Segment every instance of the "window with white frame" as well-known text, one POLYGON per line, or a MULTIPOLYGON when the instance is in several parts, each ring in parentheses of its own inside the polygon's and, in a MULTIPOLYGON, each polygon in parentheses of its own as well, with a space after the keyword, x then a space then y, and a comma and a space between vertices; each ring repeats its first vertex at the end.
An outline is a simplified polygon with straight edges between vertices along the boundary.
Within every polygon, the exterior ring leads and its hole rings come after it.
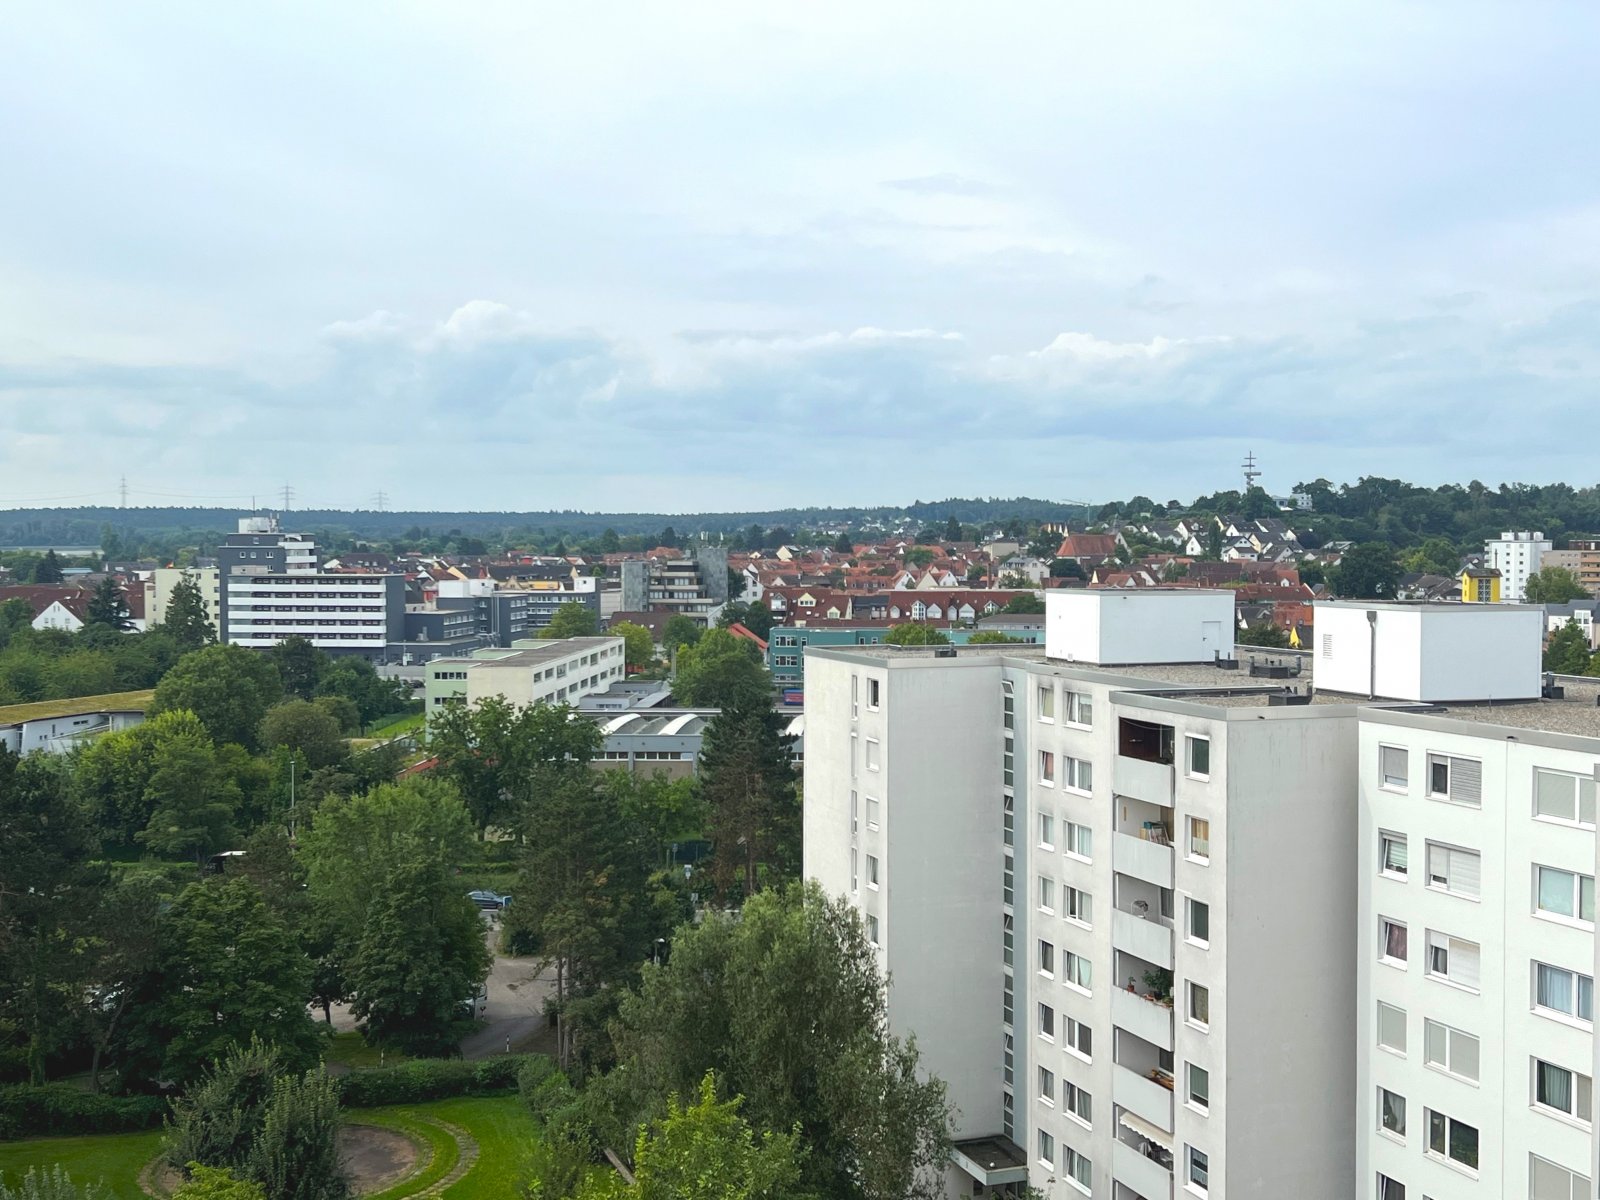
POLYGON ((866 917, 866 929, 869 942, 874 946, 880 945, 879 936, 879 921, 876 915, 868 914, 866 917))
POLYGON ((1092 1164, 1088 1159, 1071 1147, 1064 1147, 1064 1155, 1063 1170, 1068 1180, 1087 1195, 1092 1185, 1092 1164))
POLYGON ((1051 814, 1042 812, 1039 816, 1039 845, 1045 849, 1054 849, 1055 817, 1051 814))
POLYGON ((853 846, 850 851, 850 862, 851 892, 859 892, 858 863, 858 850, 853 846))
POLYGON ((1430 929, 1426 935, 1426 948, 1425 973, 1430 977, 1446 981, 1476 991, 1479 986, 1480 962, 1479 944, 1430 929))
POLYGON ((1427 860, 1427 884, 1429 888, 1469 898, 1479 898, 1481 891, 1481 859, 1477 851, 1430 841, 1426 844, 1427 860))
POLYGON ((1592 1077, 1534 1057, 1532 1061, 1533 1083, 1533 1103, 1540 1108, 1550 1110, 1586 1123, 1592 1122, 1592 1077))
POLYGON ((1590 1177, 1577 1173, 1536 1155, 1530 1154, 1528 1200, 1589 1200, 1592 1195, 1590 1177))
POLYGON ((850 810, 851 830, 852 838, 858 833, 859 813, 859 795, 857 790, 853 789, 850 792, 850 810))
POLYGON ((1538 912, 1588 923, 1594 923, 1595 881, 1593 876, 1540 865, 1536 867, 1536 907, 1538 912))
POLYGON ((1056 778, 1055 763, 1055 753, 1042 750, 1039 753, 1039 781, 1044 784, 1053 786, 1056 778))
POLYGON ((1405 1185, 1380 1172, 1377 1176, 1377 1200, 1406 1200, 1406 1192, 1405 1185))
POLYGON ((1541 768, 1534 768, 1534 810, 1536 817, 1591 827, 1596 825, 1596 803, 1595 782, 1592 778, 1541 768))
POLYGON ((1209 1155, 1190 1145, 1187 1149, 1187 1181, 1191 1190, 1203 1195, 1208 1194, 1209 1182, 1209 1155))
POLYGON ((1040 1098, 1051 1105, 1055 1103, 1056 1087, 1055 1074, 1044 1066, 1038 1066, 1038 1093, 1040 1098))
POLYGON ((1065 918, 1087 927, 1092 925, 1092 897, 1090 893, 1073 886, 1064 886, 1064 913, 1065 918))
POLYGON ((1069 952, 1063 954, 1064 981, 1068 984, 1087 992, 1092 989, 1092 963, 1088 957, 1069 952))
POLYGON ((879 739, 867 738, 866 743, 865 759, 866 769, 873 771, 879 771, 881 766, 880 745, 879 739))
POLYGON ((866 801, 866 822, 869 830, 876 830, 880 828, 880 805, 877 799, 868 797, 866 801))
POLYGON ((1430 753, 1427 758, 1428 768, 1428 797, 1476 807, 1481 806, 1481 764, 1478 760, 1446 755, 1430 753))
POLYGON ((1405 965, 1408 959, 1408 929, 1404 923, 1385 917, 1380 917, 1379 930, 1379 960, 1392 964, 1405 965))
POLYGON ((1092 860, 1092 830, 1089 826, 1067 821, 1065 825, 1065 853, 1085 861, 1092 860))
POLYGON ((1594 1008, 1594 979, 1588 975, 1536 961, 1534 967, 1534 1009, 1559 1014, 1592 1023, 1594 1008))
POLYGON ((1209 1027, 1209 989, 1203 985, 1190 981, 1187 986, 1188 994, 1188 1020, 1193 1024, 1203 1027, 1209 1027))
POLYGON ((869 887, 876 889, 879 885, 879 859, 874 855, 869 854, 866 856, 867 882, 869 887))
POLYGON ((1055 968, 1055 946, 1048 941, 1041 939, 1038 943, 1038 969, 1041 974, 1053 977, 1055 968))
POLYGON ((869 677, 867 681, 867 702, 869 709, 876 710, 881 706, 881 687, 880 680, 869 677))
POLYGON ((1210 775, 1211 742, 1209 738, 1191 735, 1186 738, 1187 750, 1186 759, 1188 774, 1196 778, 1208 779, 1210 775))
POLYGON ((1069 723, 1085 727, 1093 727, 1093 704, 1091 694, 1070 692, 1065 692, 1065 707, 1064 718, 1069 723))
POLYGON ((1408 874, 1408 846, 1406 834, 1380 830, 1380 872, 1393 877, 1405 879, 1408 874))
POLYGON ((1189 941, 1209 946, 1209 904, 1188 897, 1186 902, 1187 916, 1186 932, 1189 941))
POLYGON ((1432 1019, 1424 1018, 1424 1060, 1428 1066, 1476 1083, 1480 1076, 1480 1040, 1475 1036, 1432 1019))
POLYGON ((1038 1003, 1038 1031, 1041 1036, 1047 1039, 1053 1040, 1055 1033, 1055 1010, 1047 1004, 1038 1003))
POLYGON ((1092 1095, 1072 1082, 1063 1079, 1061 1092, 1062 1106, 1067 1114, 1087 1126, 1092 1124, 1092 1095))
POLYGON ((1069 1017, 1065 1019, 1065 1047, 1068 1051, 1085 1060, 1092 1060, 1092 1031, 1090 1026, 1069 1017))
POLYGON ((1383 745, 1379 750, 1381 787, 1389 790, 1406 791, 1408 786, 1408 752, 1405 748, 1383 745))
POLYGON ((1378 1045, 1386 1049, 1404 1055, 1407 1051, 1407 1015, 1404 1009, 1379 1001, 1377 1005, 1376 1036, 1378 1045))
POLYGON ((1039 719, 1043 722, 1055 722, 1055 687, 1053 683, 1038 685, 1038 703, 1039 719))
POLYGON ((1188 856, 1192 859, 1209 862, 1210 854, 1210 835, 1209 820, 1196 817, 1188 817, 1188 856))
POLYGON ((1037 1131, 1038 1145, 1038 1158, 1041 1164, 1048 1169, 1054 1169, 1055 1145, 1053 1136, 1041 1128, 1037 1131))
POLYGON ((1092 765, 1090 761, 1063 755, 1063 772, 1062 785, 1066 788, 1085 793, 1092 792, 1092 765))
POLYGON ((1479 1162, 1479 1136, 1477 1128, 1435 1110, 1425 1109, 1427 1128, 1427 1154, 1447 1159, 1476 1172, 1479 1162))
POLYGON ((1209 1072, 1196 1064, 1190 1062, 1187 1066, 1187 1098, 1189 1104, 1203 1111, 1209 1111, 1209 1072))
POLYGON ((1054 880, 1048 877, 1041 876, 1038 880, 1038 905, 1040 909, 1049 912, 1054 912, 1055 884, 1054 880))
POLYGON ((1384 1131, 1404 1139, 1406 1131, 1406 1101, 1404 1096, 1379 1086, 1378 1094, 1379 1126, 1384 1131))

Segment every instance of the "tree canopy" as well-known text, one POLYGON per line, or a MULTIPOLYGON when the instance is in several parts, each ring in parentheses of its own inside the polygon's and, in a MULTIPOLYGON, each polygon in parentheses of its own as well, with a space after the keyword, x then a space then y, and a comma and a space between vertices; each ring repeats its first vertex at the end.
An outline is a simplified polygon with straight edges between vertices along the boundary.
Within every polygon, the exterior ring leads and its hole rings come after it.
POLYGON ((1529 603, 1559 604, 1581 599, 1589 599, 1589 594, 1571 570, 1557 565, 1547 565, 1530 574, 1525 584, 1524 597, 1529 603))
POLYGON ((594 609, 579 601, 570 601, 560 605, 552 615, 550 622, 538 635, 542 638, 563 638, 596 636, 599 632, 598 618, 594 609))

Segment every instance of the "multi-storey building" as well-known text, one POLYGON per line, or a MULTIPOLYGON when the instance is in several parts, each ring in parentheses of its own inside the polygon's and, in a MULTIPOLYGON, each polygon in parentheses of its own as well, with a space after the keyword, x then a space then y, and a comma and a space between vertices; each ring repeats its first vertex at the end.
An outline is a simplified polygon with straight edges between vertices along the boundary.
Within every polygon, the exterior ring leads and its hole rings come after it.
POLYGON ((1486 566, 1498 569, 1502 577, 1501 594, 1506 601, 1522 601, 1525 597, 1525 588, 1529 576, 1540 569, 1543 552, 1551 551, 1553 543, 1538 531, 1503 531, 1499 539, 1487 540, 1485 548, 1486 566))
POLYGON ((221 627, 221 597, 218 568, 158 568, 149 572, 144 584, 146 621, 151 628, 165 623, 167 606, 170 602, 173 589, 186 577, 192 578, 199 591, 214 630, 220 637, 221 627))
POLYGON ((704 625, 713 624, 717 611, 729 600, 728 553, 724 546, 697 545, 689 555, 677 558, 626 560, 620 564, 621 592, 619 611, 681 613, 704 625))
POLYGON ((1592 1196, 1594 769, 1600 754, 1600 684, 1553 688, 1538 673, 1542 612, 1516 605, 1319 604, 1314 649, 1304 655, 1233 652, 1224 599, 1212 593, 1052 593, 1043 655, 1029 647, 815 649, 808 672, 805 871, 857 903, 889 975, 891 1023, 917 1036, 929 1069, 948 1081, 960 1116, 950 1195, 1035 1186, 1051 1197, 1293 1196, 1314 1200, 1592 1196))
POLYGON ((625 677, 624 640, 618 636, 543 640, 522 639, 509 648, 481 649, 466 657, 435 659, 427 664, 425 680, 425 711, 430 715, 450 703, 471 703, 495 695, 522 706, 543 703, 576 703, 584 696, 604 691, 625 677))

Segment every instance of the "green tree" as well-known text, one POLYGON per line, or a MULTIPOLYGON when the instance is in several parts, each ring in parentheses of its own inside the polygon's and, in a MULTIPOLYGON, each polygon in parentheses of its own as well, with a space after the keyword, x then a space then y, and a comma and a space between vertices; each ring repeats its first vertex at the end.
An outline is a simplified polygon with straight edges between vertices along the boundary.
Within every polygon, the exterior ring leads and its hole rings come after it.
POLYGON ((800 812, 792 753, 794 738, 783 731, 788 719, 765 704, 724 707, 705 727, 696 782, 708 815, 708 831, 714 843, 711 869, 719 891, 724 896, 753 894, 761 883, 763 869, 769 882, 779 882, 799 874, 800 812))
POLYGON ((678 651, 672 694, 683 704, 693 707, 731 707, 770 703, 772 692, 771 678, 760 660, 760 652, 754 644, 723 629, 707 630, 697 644, 678 651))
POLYGON ((46 1171, 30 1166, 13 1189, 0 1177, 0 1200, 115 1200, 114 1194, 99 1183, 76 1184, 62 1165, 58 1163, 46 1171))
POLYGON ((1436 537, 1426 539, 1417 547, 1404 555, 1403 562, 1405 571, 1454 577, 1460 571, 1460 556, 1454 544, 1447 538, 1436 537))
POLYGON ((934 626, 918 623, 905 623, 891 627, 884 636, 884 643, 907 646, 945 645, 950 643, 948 635, 934 626))
POLYGON ((855 548, 848 532, 842 531, 836 538, 832 546, 833 551, 838 554, 849 555, 854 554, 855 548))
POLYGON ((258 1135, 251 1150, 246 1174, 261 1185, 267 1200, 344 1200, 351 1192, 338 1152, 337 1135, 341 1119, 337 1083, 318 1067, 298 1077, 281 1077, 275 1080, 258 1135))
POLYGON ((684 614, 674 613, 668 619, 663 626, 662 645, 669 655, 683 646, 694 646, 705 632, 703 628, 684 614))
POLYGON ((1008 635, 1002 632, 994 630, 985 630, 974 633, 968 640, 967 645, 992 644, 1002 644, 1021 643, 1022 639, 1008 635))
POLYGON ((363 723, 360 708, 348 697, 340 695, 318 695, 313 702, 317 708, 331 717, 342 734, 349 736, 357 736, 361 731, 363 723))
POLYGON ((601 534, 599 544, 600 553, 609 555, 619 553, 621 548, 621 541, 617 531, 613 528, 607 527, 601 534))
POLYGON ((1269 620, 1263 620, 1236 633, 1236 642, 1241 645, 1278 648, 1287 648, 1289 644, 1288 632, 1269 620))
POLYGON ((135 838, 154 853, 169 856, 193 856, 198 867, 209 855, 226 848, 235 835, 234 820, 243 800, 239 787, 222 766, 210 742, 197 738, 178 738, 165 743, 155 761, 142 799, 151 816, 146 826, 135 838))
POLYGON ((1551 604, 1567 603, 1574 600, 1589 598, 1587 592, 1579 583, 1575 574, 1570 569, 1549 564, 1530 574, 1524 589, 1525 600, 1530 603, 1551 604))
POLYGON ((348 754, 338 719, 330 714, 320 704, 301 699, 290 699, 268 709, 261 722, 256 743, 263 748, 284 747, 302 755, 310 768, 315 769, 341 763, 348 754))
POLYGON ((114 577, 107 575, 97 586, 90 599, 87 611, 87 624, 99 626, 124 633, 133 627, 128 604, 121 586, 114 577))
POLYGON ((116 664, 111 655, 94 650, 85 649, 72 652, 52 660, 46 670, 46 689, 52 698, 107 694, 115 688, 116 664))
POLYGON ((549 624, 540 631, 539 636, 547 639, 596 636, 599 632, 598 619, 594 609, 580 601, 570 601, 560 605, 552 615, 549 624))
POLYGON ((197 576, 192 572, 186 570, 171 590, 159 628, 168 633, 184 651, 199 649, 216 641, 216 629, 211 617, 209 608, 201 592, 197 576))
POLYGON ((0 649, 6 647, 19 632, 30 629, 35 616, 28 601, 20 597, 13 597, 0 602, 0 649))
POLYGON ((1401 572, 1392 546, 1377 542, 1365 542, 1353 546, 1346 551, 1332 573, 1331 586, 1336 594, 1345 598, 1368 599, 1391 599, 1395 597, 1401 572))
POLYGON ((203 1166, 197 1163, 189 1163, 188 1178, 173 1194, 173 1200, 266 1200, 266 1196, 259 1184, 251 1180, 238 1178, 230 1169, 203 1166))
POLYGON ((1570 619, 1550 636, 1543 653, 1543 670, 1551 672, 1572 675, 1583 675, 1588 671, 1591 657, 1588 641, 1582 629, 1575 620, 1570 619))
POLYGON ((78 750, 73 780, 75 795, 108 839, 128 845, 149 823, 152 808, 146 794, 150 779, 170 742, 196 739, 210 744, 208 734, 193 713, 179 710, 159 713, 133 728, 104 734, 78 750))
POLYGON ((273 645, 268 653, 276 666, 286 695, 308 701, 315 694, 325 672, 331 663, 330 657, 304 637, 290 636, 273 645))
POLYGON ((952 515, 947 521, 944 531, 944 540, 948 542, 960 542, 963 538, 962 524, 952 515))
POLYGON ((284 691, 276 667, 269 659, 242 647, 230 645, 211 645, 184 656, 158 684, 150 711, 154 714, 181 709, 193 712, 217 744, 234 742, 249 749, 256 748, 256 734, 266 710, 281 699, 284 691))
POLYGON ((759 1137, 739 1113, 742 1097, 718 1103, 714 1073, 709 1070, 701 1080, 697 1102, 685 1105, 675 1093, 668 1098, 666 1116, 639 1134, 633 1153, 633 1183, 619 1186, 613 1177, 598 1176, 579 1190, 579 1200, 784 1200, 801 1196, 799 1184, 805 1153, 797 1135, 766 1131, 759 1137))
POLYGON ((85 994, 97 998, 83 1007, 84 1026, 93 1049, 89 1075, 90 1086, 96 1092, 100 1091, 103 1064, 120 1034, 123 1021, 136 995, 138 981, 154 968, 160 946, 161 919, 169 899, 165 882, 155 875, 128 872, 97 893, 90 934, 77 947, 89 960, 89 983, 85 994))
POLYGON ((628 1124, 663 1116, 669 1096, 695 1094, 707 1071, 714 1071, 728 1094, 744 1096, 741 1114, 755 1130, 795 1130, 811 1151, 802 1164, 801 1187, 814 1194, 842 1200, 930 1200, 942 1196, 951 1114, 943 1084, 920 1071, 915 1043, 900 1041, 889 1032, 885 985, 859 915, 847 901, 826 897, 816 885, 760 892, 746 903, 737 920, 717 914, 678 929, 667 965, 644 971, 640 990, 623 1000, 614 1028, 624 1085, 604 1094, 623 1110, 614 1118, 628 1124))
POLYGON ((33 570, 33 583, 44 585, 60 585, 64 579, 64 574, 59 559, 53 549, 48 549, 42 558, 37 561, 33 570))
POLYGON ((409 698, 409 692, 403 681, 380 679, 371 663, 357 656, 347 655, 336 658, 326 667, 316 688, 316 695, 345 697, 357 706, 363 727, 381 716, 403 710, 409 698))
POLYGON ((631 669, 644 669, 655 663, 655 650, 653 636, 647 628, 631 622, 613 622, 608 631, 611 635, 623 637, 625 644, 625 659, 627 667, 631 669))
POLYGON ((277 1049, 252 1036, 248 1042, 230 1047, 219 1060, 205 1069, 186 1095, 174 1101, 163 1144, 163 1153, 169 1165, 182 1170, 193 1162, 209 1168, 245 1170, 272 1097, 274 1080, 284 1071, 282 1059, 277 1049))
POLYGON ((1004 607, 1004 611, 1011 614, 1042 614, 1046 611, 1043 599, 1033 592, 1029 591, 1017 595, 1011 598, 1004 607))

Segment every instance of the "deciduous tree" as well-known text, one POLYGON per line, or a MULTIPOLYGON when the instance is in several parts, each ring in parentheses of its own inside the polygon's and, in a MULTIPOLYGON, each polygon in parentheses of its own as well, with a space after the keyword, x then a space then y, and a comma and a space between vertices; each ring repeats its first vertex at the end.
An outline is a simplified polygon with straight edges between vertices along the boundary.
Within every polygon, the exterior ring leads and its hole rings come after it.
POLYGON ((580 601, 570 601, 560 605, 552 615, 550 622, 538 635, 542 638, 594 637, 599 633, 598 618, 594 609, 580 601))
POLYGON ((760 661, 760 652, 752 642, 720 628, 707 631, 697 644, 679 651, 672 693, 684 704, 695 707, 736 707, 771 701, 772 679, 760 661))
POLYGON ((625 644, 625 659, 627 667, 631 669, 645 669, 655 662, 655 649, 653 636, 648 629, 635 623, 623 621, 613 623, 608 631, 611 635, 623 637, 625 644))
POLYGON ((276 668, 269 659, 240 646, 212 645, 184 656, 157 685, 151 713, 183 709, 193 712, 217 744, 233 742, 254 750, 257 733, 264 712, 283 697, 283 687, 276 668))
POLYGON ((1569 569, 1554 565, 1547 565, 1532 573, 1525 584, 1524 597, 1529 603, 1558 604, 1588 598, 1588 593, 1578 581, 1576 575, 1569 569))
POLYGON ((311 769, 330 766, 342 761, 348 753, 337 718, 329 714, 320 704, 302 699, 291 699, 269 708, 261 721, 257 742, 264 750, 280 746, 301 754, 311 769))
POLYGON ((1589 669, 1591 654, 1587 638, 1575 620, 1570 619, 1549 637, 1543 653, 1543 670, 1560 674, 1579 675, 1585 674, 1589 669))
POLYGON ((884 643, 908 646, 949 645, 950 638, 943 631, 934 626, 922 623, 905 623, 890 627, 884 636, 884 643))

